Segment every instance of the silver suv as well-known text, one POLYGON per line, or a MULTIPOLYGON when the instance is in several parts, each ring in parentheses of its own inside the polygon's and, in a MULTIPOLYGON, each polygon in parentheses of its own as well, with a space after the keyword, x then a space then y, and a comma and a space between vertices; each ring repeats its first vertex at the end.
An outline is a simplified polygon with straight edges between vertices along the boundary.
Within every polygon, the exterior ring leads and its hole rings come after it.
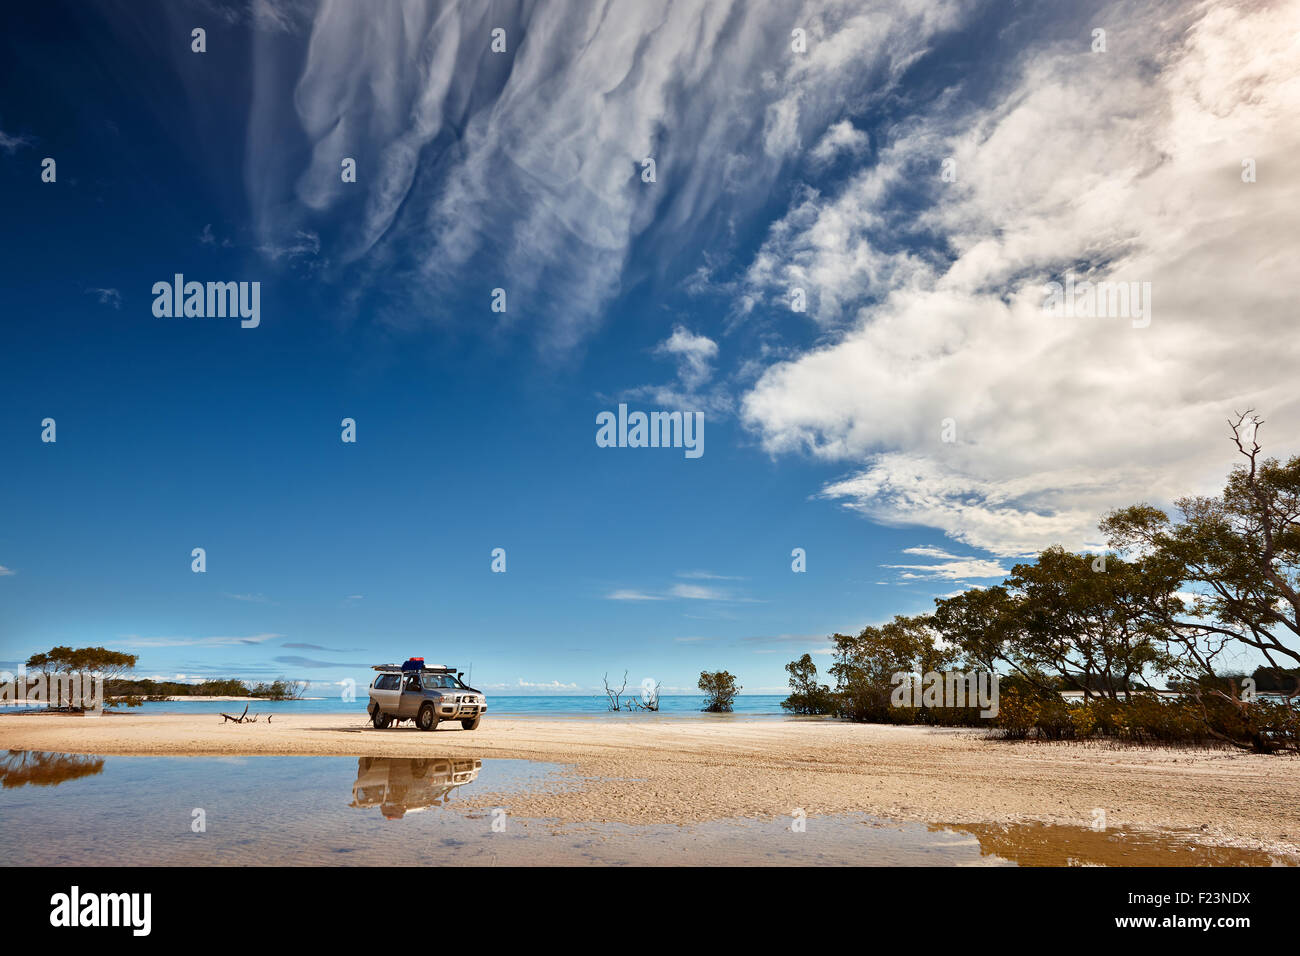
POLYGON ((375 729, 386 729, 395 721, 412 719, 420 730, 433 731, 444 720, 459 720, 465 730, 476 730, 487 707, 484 694, 460 681, 463 674, 450 667, 420 667, 416 669, 404 669, 397 665, 377 665, 373 669, 379 672, 369 688, 369 714, 375 729))

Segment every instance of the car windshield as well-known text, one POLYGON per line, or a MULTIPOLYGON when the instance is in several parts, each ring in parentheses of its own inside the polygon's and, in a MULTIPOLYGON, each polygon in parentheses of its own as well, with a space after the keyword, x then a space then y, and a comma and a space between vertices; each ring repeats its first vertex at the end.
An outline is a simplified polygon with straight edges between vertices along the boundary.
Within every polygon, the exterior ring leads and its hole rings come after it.
POLYGON ((452 689, 464 686, 453 676, 448 674, 426 674, 423 679, 425 688, 444 689, 452 689))

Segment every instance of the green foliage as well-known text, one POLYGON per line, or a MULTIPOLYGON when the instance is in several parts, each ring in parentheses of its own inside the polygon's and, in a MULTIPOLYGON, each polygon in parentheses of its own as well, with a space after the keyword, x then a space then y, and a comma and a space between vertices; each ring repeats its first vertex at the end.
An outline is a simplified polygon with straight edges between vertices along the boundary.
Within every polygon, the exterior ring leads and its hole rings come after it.
MULTIPOLYGON (((1146 503, 1109 513, 1100 524, 1115 552, 1103 555, 1075 554, 1056 546, 1041 552, 1033 563, 1017 564, 1003 584, 937 600, 932 616, 902 617, 852 636, 835 633, 831 712, 854 721, 979 724, 973 708, 895 707, 890 693, 893 674, 937 672, 955 665, 1002 674, 995 728, 1006 737, 1064 740, 1104 737, 1142 743, 1223 743, 1260 752, 1300 751, 1300 665, 1300 642, 1300 460, 1261 459, 1256 437, 1261 420, 1247 412, 1230 425, 1234 442, 1246 462, 1233 470, 1221 496, 1180 498, 1177 519, 1146 503), (1274 699, 1246 694, 1246 674, 1218 674, 1214 664, 1244 649, 1261 654, 1268 663, 1249 676, 1256 694, 1275 694, 1274 699), (1156 677, 1166 681, 1173 695, 1150 692, 1156 677), (1082 700, 1066 701, 1064 690, 1081 692, 1082 700)), ((793 692, 786 708, 800 712, 816 685, 810 656, 788 665, 793 692)))
POLYGON ((49 680, 52 696, 51 707, 85 710, 95 705, 92 697, 94 692, 93 677, 103 678, 106 697, 108 684, 134 667, 138 659, 136 655, 110 650, 99 646, 74 649, 66 646, 57 646, 46 652, 32 655, 26 662, 26 668, 43 673, 49 680), (80 694, 74 694, 71 685, 57 678, 79 676, 80 694))
POLYGON ((123 678, 105 682, 105 694, 112 698, 115 705, 137 706, 135 702, 152 701, 166 701, 169 697, 186 696, 223 696, 236 697, 249 696, 249 688, 243 681, 232 679, 213 679, 196 684, 171 681, 157 681, 149 679, 127 679, 123 678))
POLYGON ((990 668, 1000 665, 1041 689, 1078 689, 1089 698, 1096 696, 1116 699, 1129 691, 1147 686, 1150 679, 1170 667, 1169 655, 1163 650, 1171 632, 1161 611, 1177 589, 1179 580, 1139 561, 1127 561, 1116 555, 1073 554, 1060 548, 1048 548, 1031 564, 1017 564, 1002 587, 967 591, 952 598, 937 600, 933 626, 971 663, 990 668))
POLYGON ((282 678, 278 678, 269 685, 261 681, 249 690, 248 695, 273 700, 285 700, 301 698, 306 689, 306 681, 292 681, 282 678))
POLYGON ((790 696, 781 702, 782 708, 795 714, 806 715, 821 715, 833 713, 835 702, 828 686, 817 683, 817 670, 810 654, 805 653, 799 660, 787 664, 785 669, 790 676, 789 682, 791 690, 790 696))
POLYGON ((1214 661, 1226 646, 1243 645, 1262 653, 1272 666, 1300 665, 1300 455, 1283 464, 1274 458, 1261 459, 1257 436, 1262 420, 1248 412, 1231 424, 1233 440, 1245 461, 1232 471, 1221 496, 1185 497, 1176 501, 1177 519, 1145 502, 1108 514, 1100 525, 1115 548, 1141 550, 1185 585, 1192 597, 1167 606, 1166 623, 1173 631, 1173 650, 1181 677, 1192 679, 1214 674, 1214 661))
POLYGON ((725 670, 713 672, 702 671, 697 685, 705 695, 703 712, 729 712, 733 710, 734 698, 742 687, 736 684, 736 677, 725 670))

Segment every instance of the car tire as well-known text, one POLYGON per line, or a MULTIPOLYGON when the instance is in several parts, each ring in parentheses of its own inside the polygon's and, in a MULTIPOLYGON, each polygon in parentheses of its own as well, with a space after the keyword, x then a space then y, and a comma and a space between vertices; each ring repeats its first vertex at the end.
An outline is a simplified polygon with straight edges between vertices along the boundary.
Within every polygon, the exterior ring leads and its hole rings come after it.
POLYGON ((481 720, 481 716, 477 716, 472 719, 463 719, 460 721, 463 729, 470 731, 477 729, 481 720))
POLYGON ((377 709, 372 712, 372 722, 375 729, 387 729, 391 723, 391 717, 377 709))
POLYGON ((432 731, 436 729, 438 723, 438 719, 432 704, 426 703, 421 708, 418 714, 416 722, 419 729, 423 731, 432 731))

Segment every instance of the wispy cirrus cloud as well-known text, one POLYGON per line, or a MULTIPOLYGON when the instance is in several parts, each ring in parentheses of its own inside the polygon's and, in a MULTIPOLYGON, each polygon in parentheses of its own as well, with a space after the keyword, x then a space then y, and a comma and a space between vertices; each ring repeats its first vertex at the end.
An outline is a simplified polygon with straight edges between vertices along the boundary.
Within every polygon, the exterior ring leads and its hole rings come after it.
POLYGON ((280 646, 287 649, 312 650, 325 651, 339 653, 357 653, 365 651, 365 648, 335 648, 311 643, 293 642, 287 642, 280 646))
POLYGON ((100 304, 109 306, 116 310, 121 310, 122 298, 120 291, 115 288, 90 288, 86 290, 86 294, 94 295, 100 304))
POLYGON ((294 655, 274 656, 273 661, 280 664, 291 666, 316 669, 325 668, 347 667, 356 668, 357 664, 349 662, 328 661, 294 655))
MULTIPOLYGON (((709 585, 680 581, 669 585, 659 592, 639 589, 617 589, 606 594, 606 599, 625 601, 667 601, 671 600, 700 601, 723 603, 762 603, 757 599, 751 598, 738 594, 731 590, 713 585, 709 585)), ((721 576, 708 575, 702 578, 709 580, 740 580, 721 576)))
POLYGON ((224 596, 230 599, 247 603, 268 604, 275 604, 269 598, 260 593, 225 593, 224 596))
POLYGON ((34 141, 31 137, 17 134, 8 134, 0 129, 0 150, 2 150, 7 154, 11 155, 19 149, 31 145, 34 141))
POLYGON ((633 589, 617 589, 606 594, 606 599, 620 601, 656 601, 666 599, 661 595, 657 595, 633 589))
POLYGON ((513 683, 480 684, 480 688, 485 691, 504 692, 514 690, 529 692, 540 692, 561 693, 575 691, 581 689, 576 683, 564 682, 558 680, 544 681, 532 681, 519 678, 513 683))
POLYGON ((151 647, 155 648, 170 647, 205 646, 232 646, 257 645, 283 637, 285 635, 273 633, 264 633, 247 636, 184 637, 182 636, 146 637, 134 634, 125 636, 120 640, 126 647, 151 647))
POLYGON ((1004 577, 1010 572, 1000 561, 975 557, 961 557, 934 546, 919 546, 903 549, 904 554, 930 559, 935 563, 919 564, 886 564, 881 567, 904 572, 899 576, 905 580, 946 580, 957 581, 974 578, 979 579, 1004 577))
POLYGON ((819 141, 850 100, 881 99, 933 37, 955 23, 962 4, 781 0, 761 5, 687 0, 650 4, 624 0, 556 3, 319 5, 303 48, 265 41, 255 46, 257 86, 247 142, 247 182, 264 248, 274 250, 300 230, 311 230, 326 213, 344 211, 350 228, 333 236, 332 258, 409 282, 414 295, 460 283, 477 258, 492 263, 492 274, 510 276, 511 293, 545 319, 539 333, 550 348, 565 349, 580 341, 627 279, 647 276, 680 253, 686 235, 706 235, 762 202, 768 187, 808 142, 819 141), (288 55, 300 59, 291 102, 276 85, 288 55), (340 183, 340 157, 357 159, 357 183, 340 183), (791 26, 799 23, 809 37, 805 53, 791 50, 791 26), (489 50, 494 28, 505 30, 506 52, 489 50), (642 182, 643 160, 655 159, 656 182, 642 182))

